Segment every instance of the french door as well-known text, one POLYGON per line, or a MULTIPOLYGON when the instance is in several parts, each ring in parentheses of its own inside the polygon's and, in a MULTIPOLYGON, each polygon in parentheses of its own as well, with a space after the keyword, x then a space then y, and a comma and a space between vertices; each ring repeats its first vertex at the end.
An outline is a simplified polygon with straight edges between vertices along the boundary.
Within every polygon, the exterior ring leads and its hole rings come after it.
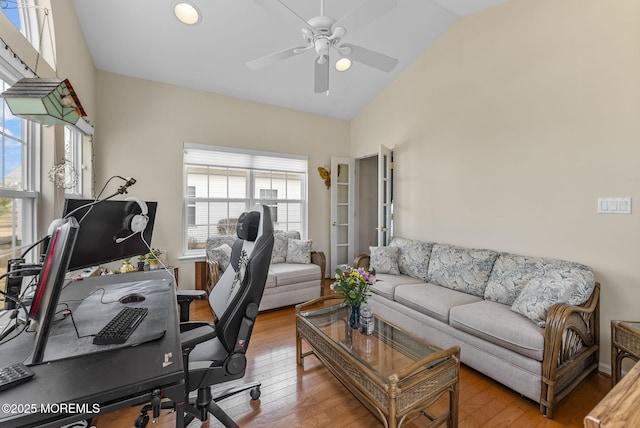
POLYGON ((331 262, 330 271, 333 278, 335 274, 335 268, 340 265, 351 264, 355 256, 354 251, 354 243, 355 229, 354 225, 355 215, 355 160, 350 158, 342 158, 332 157, 331 164, 331 262))
MULTIPOLYGON (((356 181, 355 160, 350 158, 340 158, 334 157, 331 161, 331 247, 330 268, 333 278, 336 266, 353 263, 355 256, 355 236, 358 225, 355 211, 357 186, 356 181)), ((392 151, 384 146, 380 146, 378 154, 377 189, 377 221, 376 229, 378 246, 385 246, 389 244, 393 233, 393 206, 392 151)), ((360 209, 376 209, 372 207, 360 207, 360 209)))

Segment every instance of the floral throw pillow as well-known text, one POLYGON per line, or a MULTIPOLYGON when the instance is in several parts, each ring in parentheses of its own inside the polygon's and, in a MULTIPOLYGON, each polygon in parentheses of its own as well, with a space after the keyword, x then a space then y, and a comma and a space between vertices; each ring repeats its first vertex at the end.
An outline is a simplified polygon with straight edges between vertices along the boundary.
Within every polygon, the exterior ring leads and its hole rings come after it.
POLYGON ((427 282, 428 266, 433 244, 399 237, 394 237, 389 246, 399 248, 398 259, 398 267, 401 274, 405 274, 417 279, 421 279, 427 282))
POLYGON ((222 245, 212 249, 208 250, 208 253, 210 260, 217 261, 221 271, 225 271, 229 265, 232 251, 231 247, 226 244, 222 245))
POLYGON ((389 246, 385 247, 369 247, 370 251, 370 267, 374 269, 378 273, 384 273, 396 275, 400 274, 398 263, 399 248, 394 246, 389 246))
POLYGON ((311 262, 311 252, 312 240, 307 240, 291 239, 291 237, 288 241, 286 260, 287 263, 310 264, 311 262))
POLYGON ((538 278, 531 279, 522 290, 511 306, 512 311, 522 314, 534 322, 540 327, 545 327, 547 312, 556 303, 566 303, 570 305, 580 305, 587 301, 596 285, 591 270, 575 272, 565 278, 558 273, 554 272, 538 278))
POLYGON ((271 262, 272 264, 281 263, 285 263, 286 261, 288 245, 288 239, 300 239, 300 233, 297 231, 289 231, 285 232, 281 231, 274 233, 274 245, 272 253, 271 262))
POLYGON ((443 244, 434 244, 429 261, 428 276, 431 283, 476 296, 483 297, 486 285, 498 253, 492 250, 466 248, 443 244))
POLYGON ((286 259, 288 243, 288 239, 289 239, 285 233, 274 233, 274 244, 272 252, 271 262, 272 264, 281 263, 285 263, 286 259))

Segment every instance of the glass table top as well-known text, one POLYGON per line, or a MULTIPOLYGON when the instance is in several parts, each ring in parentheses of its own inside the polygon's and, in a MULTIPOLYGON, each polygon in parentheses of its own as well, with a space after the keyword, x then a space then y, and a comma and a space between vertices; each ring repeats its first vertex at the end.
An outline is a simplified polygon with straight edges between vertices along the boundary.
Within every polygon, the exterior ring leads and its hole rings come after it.
POLYGON ((640 332, 640 322, 636 322, 624 321, 620 323, 632 329, 637 330, 640 332))
MULTIPOLYGON (((373 335, 364 335, 357 329, 351 329, 348 324, 349 308, 343 305, 335 305, 301 312, 300 316, 310 322, 313 326, 346 351, 354 358, 384 379, 391 375, 399 372, 413 363, 431 354, 441 350, 422 340, 407 333, 393 325, 388 323, 374 315, 375 326, 373 335)), ((425 366, 427 368, 437 365, 444 359, 439 359, 425 366)))

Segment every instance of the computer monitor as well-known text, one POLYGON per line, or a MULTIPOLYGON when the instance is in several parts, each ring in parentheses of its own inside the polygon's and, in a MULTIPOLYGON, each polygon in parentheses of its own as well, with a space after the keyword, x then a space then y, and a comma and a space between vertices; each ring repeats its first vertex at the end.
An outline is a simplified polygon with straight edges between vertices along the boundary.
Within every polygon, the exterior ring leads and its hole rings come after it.
POLYGON ((131 225, 132 218, 142 213, 142 209, 136 200, 105 200, 97 202, 85 199, 66 199, 63 216, 75 217, 81 225, 69 266, 69 271, 97 265, 113 261, 131 258, 149 252, 147 244, 151 245, 152 234, 157 208, 157 202, 146 202, 148 221, 146 227, 142 233, 143 241, 139 233, 132 234, 131 225))
POLYGON ((29 329, 36 332, 36 340, 31 360, 32 365, 42 362, 52 322, 57 308, 58 302, 64 283, 66 274, 78 233, 79 227, 77 220, 72 217, 61 222, 57 222, 51 236, 41 271, 38 283, 31 305, 29 314, 30 322, 29 329))

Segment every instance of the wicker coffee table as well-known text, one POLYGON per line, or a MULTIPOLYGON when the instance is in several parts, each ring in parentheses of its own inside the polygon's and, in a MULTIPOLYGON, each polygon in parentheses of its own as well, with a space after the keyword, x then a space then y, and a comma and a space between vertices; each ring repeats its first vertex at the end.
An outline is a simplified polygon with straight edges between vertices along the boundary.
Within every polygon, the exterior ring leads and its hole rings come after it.
POLYGON ((337 298, 333 296, 326 296, 296 306, 296 348, 297 364, 302 365, 305 357, 313 354, 375 415, 382 421, 385 427, 395 428, 422 416, 428 418, 428 426, 435 426, 445 423, 450 427, 457 427, 458 418, 459 350, 457 346, 444 351, 375 316, 375 331, 373 335, 367 336, 348 327, 348 308, 339 304, 322 306, 326 301, 337 298), (429 409, 444 393, 448 393, 448 409, 439 415, 432 414, 429 409), (311 351, 302 353, 302 338, 310 345, 311 351))

